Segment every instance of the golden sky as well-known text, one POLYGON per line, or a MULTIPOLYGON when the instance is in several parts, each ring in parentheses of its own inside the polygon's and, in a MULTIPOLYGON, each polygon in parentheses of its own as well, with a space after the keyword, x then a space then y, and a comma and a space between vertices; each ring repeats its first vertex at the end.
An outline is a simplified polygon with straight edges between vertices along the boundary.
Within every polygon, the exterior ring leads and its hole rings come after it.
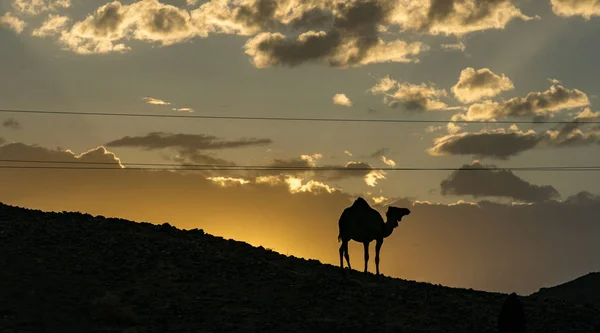
MULTIPOLYGON (((430 0, 301 1, 297 0, 178 0, 164 1, 0 0, 0 131, 0 160, 45 161, 49 163, 0 162, 0 166, 103 166, 112 170, 0 169, 0 202, 47 210, 73 210, 193 228, 337 265, 337 218, 358 195, 383 212, 388 204, 413 209, 383 246, 381 271, 402 278, 484 290, 526 293, 600 269, 597 223, 600 179, 597 172, 463 171, 467 168, 600 165, 600 125, 580 123, 600 120, 597 106, 599 3, 595 0, 450 1, 430 0), (437 123, 302 122, 153 117, 159 115, 433 120, 437 123), (241 166, 300 167, 310 170, 185 171, 188 164, 241 166), (5 110, 45 110, 148 115, 136 117, 10 113, 5 110), (133 163, 168 163, 170 171, 126 170, 133 163), (457 168, 453 171, 407 171, 379 170, 387 168, 457 168), (449 121, 484 121, 475 125, 449 121), (522 124, 533 121, 565 123, 522 124), (328 171, 310 169, 317 167, 334 167, 328 171)), ((362 267, 362 247, 354 243, 350 250, 354 267, 362 267)))

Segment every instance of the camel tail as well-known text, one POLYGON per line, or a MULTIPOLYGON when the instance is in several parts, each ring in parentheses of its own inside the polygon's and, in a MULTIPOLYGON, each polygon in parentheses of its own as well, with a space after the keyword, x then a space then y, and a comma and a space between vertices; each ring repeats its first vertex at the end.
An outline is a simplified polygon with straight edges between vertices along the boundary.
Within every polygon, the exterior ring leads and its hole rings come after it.
POLYGON ((341 242, 342 240, 341 233, 339 234, 337 240, 338 238, 338 242, 341 242))

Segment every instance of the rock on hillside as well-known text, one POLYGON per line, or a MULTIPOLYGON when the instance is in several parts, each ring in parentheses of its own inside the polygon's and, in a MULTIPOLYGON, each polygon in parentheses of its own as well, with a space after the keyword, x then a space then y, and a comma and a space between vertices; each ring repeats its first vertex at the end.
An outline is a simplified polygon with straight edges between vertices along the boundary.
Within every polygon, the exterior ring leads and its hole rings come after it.
MULTIPOLYGON (((497 332, 497 316, 507 295, 444 287, 390 278, 382 278, 354 271, 344 278, 339 268, 316 261, 289 257, 258 247, 205 234, 202 230, 181 231, 167 224, 155 225, 77 213, 48 213, 8 206, 0 204, 0 331, 5 332, 343 332, 497 332)), ((579 306, 558 300, 522 297, 529 332, 592 332, 600 327, 600 311, 594 307, 579 306)))

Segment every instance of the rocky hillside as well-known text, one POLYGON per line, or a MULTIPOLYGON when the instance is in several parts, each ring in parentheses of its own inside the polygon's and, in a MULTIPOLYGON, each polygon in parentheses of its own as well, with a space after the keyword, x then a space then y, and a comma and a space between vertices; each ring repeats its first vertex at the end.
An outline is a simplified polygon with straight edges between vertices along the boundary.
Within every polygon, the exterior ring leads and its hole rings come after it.
MULTIPOLYGON (((202 230, 181 231, 169 225, 156 225, 75 213, 49 213, 0 205, 0 332, 366 332, 467 332, 474 333, 497 332, 497 316, 507 295, 451 288, 390 278, 382 278, 354 271, 344 277, 339 268, 316 261, 289 257, 258 247, 205 234, 202 230)), ((526 314, 528 332, 593 332, 600 330, 600 312, 597 307, 531 296, 522 298, 526 314)))
POLYGON ((592 305, 600 308, 600 273, 590 273, 586 275, 569 282, 548 288, 541 288, 539 292, 538 292, 533 295, 543 298, 549 298, 566 300, 585 305, 592 305))

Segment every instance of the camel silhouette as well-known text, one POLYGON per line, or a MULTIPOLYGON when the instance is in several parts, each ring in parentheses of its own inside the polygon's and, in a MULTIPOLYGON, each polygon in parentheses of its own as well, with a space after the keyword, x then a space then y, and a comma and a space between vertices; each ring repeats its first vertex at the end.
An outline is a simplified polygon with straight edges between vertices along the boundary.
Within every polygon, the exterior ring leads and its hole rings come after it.
POLYGON ((392 234, 393 230, 397 227, 403 216, 409 215, 412 212, 407 208, 401 208, 389 206, 386 215, 387 221, 385 222, 378 211, 370 207, 366 200, 359 196, 351 206, 346 208, 341 215, 338 223, 339 229, 338 242, 343 242, 339 248, 340 258, 340 267, 344 269, 343 260, 344 256, 350 270, 351 268, 348 249, 348 242, 351 240, 364 244, 364 257, 365 261, 364 272, 368 272, 369 248, 370 241, 376 240, 376 254, 375 258, 376 268, 376 274, 379 275, 380 252, 384 239, 392 234))

